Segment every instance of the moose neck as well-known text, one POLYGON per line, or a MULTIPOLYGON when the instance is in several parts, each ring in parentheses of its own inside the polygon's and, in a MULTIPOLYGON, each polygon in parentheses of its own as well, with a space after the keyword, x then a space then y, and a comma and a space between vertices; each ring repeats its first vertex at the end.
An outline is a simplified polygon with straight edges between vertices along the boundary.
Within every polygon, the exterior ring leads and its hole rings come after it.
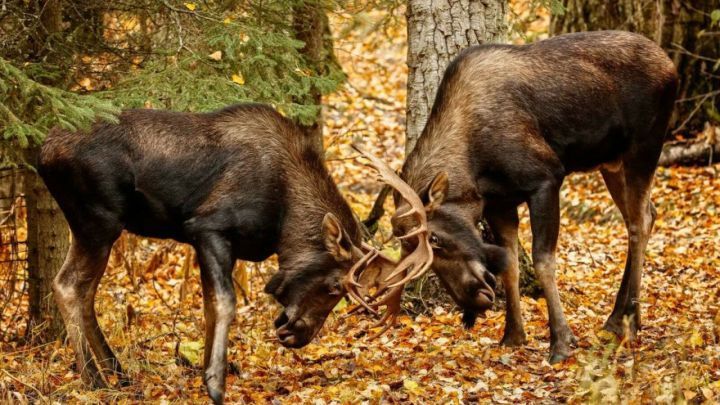
POLYGON ((324 251, 322 224, 325 215, 330 212, 336 216, 355 243, 359 243, 360 237, 359 228, 349 206, 340 193, 336 185, 324 166, 324 162, 320 155, 311 145, 301 142, 289 154, 285 172, 287 182, 285 191, 286 211, 281 229, 278 256, 281 269, 287 267, 292 268, 297 263, 313 259, 306 255, 315 255, 320 251, 324 251))
POLYGON ((425 193, 430 184, 437 174, 443 171, 448 174, 450 188, 446 201, 476 200, 477 196, 477 190, 471 165, 468 139, 474 131, 474 126, 463 108, 456 108, 442 105, 435 106, 422 133, 418 139, 415 147, 408 155, 402 170, 402 178, 419 194, 425 193))

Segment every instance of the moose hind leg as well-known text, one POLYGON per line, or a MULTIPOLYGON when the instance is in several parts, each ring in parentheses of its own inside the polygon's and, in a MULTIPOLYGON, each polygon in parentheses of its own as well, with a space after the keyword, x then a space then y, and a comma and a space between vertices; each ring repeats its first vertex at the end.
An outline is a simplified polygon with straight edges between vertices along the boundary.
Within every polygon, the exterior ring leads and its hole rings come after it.
POLYGON ((119 363, 106 342, 95 317, 94 304, 95 293, 106 266, 110 250, 112 244, 84 246, 78 239, 74 238, 64 264, 54 280, 54 292, 55 298, 65 322, 68 338, 75 351, 77 366, 83 380, 86 384, 98 388, 107 387, 92 357, 93 351, 102 368, 111 370, 118 373, 122 373, 119 363))
POLYGON ((641 283, 642 269, 644 262, 645 251, 656 215, 656 211, 650 199, 653 171, 639 171, 635 169, 625 167, 618 173, 603 173, 604 178, 614 200, 622 212, 628 232, 628 248, 625 269, 612 313, 603 327, 619 336, 625 336, 630 339, 634 339, 641 325, 639 299, 641 283))
POLYGON ((236 298, 232 282, 232 271, 234 262, 229 241, 215 233, 208 233, 199 238, 196 248, 201 269, 201 276, 206 324, 206 331, 204 355, 204 379, 210 397, 215 404, 223 403, 225 391, 225 382, 227 366, 227 351, 229 327, 235 317, 236 298))
POLYGON ((532 252, 534 267, 543 290, 547 304, 549 317, 551 345, 550 362, 557 363, 569 357, 572 351, 571 347, 576 341, 574 334, 569 327, 565 318, 555 278, 556 266, 555 254, 558 236, 560 219, 559 208, 559 185, 551 183, 543 187, 531 196, 529 203, 531 227, 533 237, 532 252))

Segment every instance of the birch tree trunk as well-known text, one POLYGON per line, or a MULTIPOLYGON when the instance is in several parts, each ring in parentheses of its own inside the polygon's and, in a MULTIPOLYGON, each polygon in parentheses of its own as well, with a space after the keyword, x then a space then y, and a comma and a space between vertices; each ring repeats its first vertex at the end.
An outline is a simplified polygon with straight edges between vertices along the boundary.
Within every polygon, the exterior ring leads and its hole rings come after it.
POLYGON ((507 1, 500 0, 409 0, 407 14, 408 46, 407 62, 408 66, 406 156, 413 148, 424 127, 433 104, 436 92, 446 67, 459 52, 470 46, 488 42, 504 42, 507 29, 505 20, 507 1))

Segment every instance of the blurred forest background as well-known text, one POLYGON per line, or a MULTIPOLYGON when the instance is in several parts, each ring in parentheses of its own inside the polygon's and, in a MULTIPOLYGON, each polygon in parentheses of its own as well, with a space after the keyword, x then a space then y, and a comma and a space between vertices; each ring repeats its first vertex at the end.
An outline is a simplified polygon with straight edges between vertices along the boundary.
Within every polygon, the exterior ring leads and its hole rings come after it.
MULTIPOLYGON (((720 147, 720 0, 461 0, 356 1, 314 0, 128 0, 120 2, 84 0, 0 0, 0 368, 0 401, 70 401, 205 400, 200 369, 203 325, 198 270, 190 247, 177 243, 123 235, 116 245, 96 302, 101 326, 135 381, 129 388, 85 392, 71 363, 72 351, 62 344, 63 326, 51 296, 50 282, 64 260, 70 235, 61 213, 33 169, 40 143, 53 125, 82 130, 96 119, 110 120, 123 108, 158 108, 188 111, 206 111, 242 101, 266 102, 297 122, 325 148, 327 166, 360 219, 377 217, 376 196, 382 189, 356 160, 349 143, 360 142, 398 168, 422 129, 444 68, 463 47, 483 42, 528 43, 567 32, 612 29, 640 32, 664 46, 681 74, 681 91, 653 193, 660 215, 648 250, 643 307, 646 326, 638 343, 618 342, 598 331, 610 309, 624 260, 625 228, 597 174, 570 176, 563 190, 559 286, 570 324, 581 341, 575 359, 555 367, 543 360, 548 345, 545 306, 529 280, 523 306, 530 343, 515 351, 495 345, 502 332, 503 311, 492 311, 470 331, 463 330, 449 299, 436 291, 431 278, 407 292, 407 313, 400 326, 376 343, 354 338, 368 320, 340 318, 347 304, 342 301, 314 344, 296 352, 280 347, 272 338, 274 305, 261 288, 278 265, 272 260, 259 264, 237 263, 234 280, 241 303, 231 336, 228 400, 297 402, 428 401, 442 397, 462 401, 616 401, 633 397, 643 402, 712 402, 720 399, 720 214, 720 182, 715 163, 720 147)), ((388 240, 392 236, 388 224, 380 220, 377 239, 388 240)), ((522 224, 522 246, 531 246, 526 214, 522 224)))

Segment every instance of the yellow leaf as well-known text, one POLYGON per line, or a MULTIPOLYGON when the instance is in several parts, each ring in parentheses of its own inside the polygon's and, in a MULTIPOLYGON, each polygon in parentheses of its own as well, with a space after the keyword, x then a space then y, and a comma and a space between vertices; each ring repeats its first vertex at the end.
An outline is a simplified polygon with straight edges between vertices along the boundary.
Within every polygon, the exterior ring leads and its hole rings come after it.
POLYGON ((196 4, 194 3, 184 3, 185 7, 190 10, 193 11, 196 9, 196 4))
POLYGON ((343 298, 337 303, 333 310, 333 312, 339 312, 346 308, 348 306, 349 302, 347 298, 343 298))
POLYGON ((208 55, 209 58, 215 61, 220 61, 222 58, 222 51, 218 50, 208 55))
POLYGON ((223 21, 224 24, 230 24, 232 21, 230 17, 226 17, 223 21))
POLYGON ((689 345, 693 348, 697 347, 702 346, 704 342, 702 337, 700 333, 698 331, 694 331, 688 341, 689 345))
POLYGON ((380 251, 391 259, 397 261, 399 261, 401 254, 401 250, 398 248, 387 247, 380 251))
POLYGON ((236 84, 243 85, 245 82, 244 77, 240 74, 233 74, 231 78, 233 82, 238 83, 236 84))
POLYGON ((418 395, 422 393, 422 390, 417 382, 414 381, 409 379, 404 379, 403 384, 404 389, 411 393, 418 395))
POLYGON ((202 351, 203 347, 203 343, 198 341, 191 341, 187 342, 181 342, 178 349, 179 353, 193 365, 199 365, 202 351))

